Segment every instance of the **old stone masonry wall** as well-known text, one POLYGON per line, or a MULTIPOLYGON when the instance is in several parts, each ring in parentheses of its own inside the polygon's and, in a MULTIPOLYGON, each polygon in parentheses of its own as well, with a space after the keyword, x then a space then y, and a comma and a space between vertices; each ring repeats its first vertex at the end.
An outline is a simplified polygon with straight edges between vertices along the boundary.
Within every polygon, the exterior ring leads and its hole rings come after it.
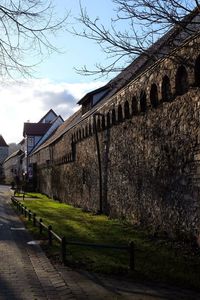
MULTIPOLYGON (((199 89, 193 89, 181 97, 177 97, 173 103, 165 103, 155 110, 149 110, 148 114, 135 116, 119 124, 99 132, 103 178, 103 210, 113 217, 119 217, 155 230, 161 231, 173 236, 178 235, 196 236, 199 232, 200 226, 200 213, 199 200, 200 194, 198 173, 200 178, 200 169, 198 163, 200 159, 200 149, 198 140, 200 113, 200 104, 199 89)), ((41 191, 50 195, 57 199, 79 206, 85 209, 96 211, 99 207, 99 177, 95 136, 94 135, 76 142, 76 159, 69 163, 62 163, 39 168, 38 173, 41 191)))
POLYGON ((196 109, 199 99, 195 96, 196 92, 192 91, 177 99, 172 103, 167 103, 155 111, 149 111, 147 115, 143 116, 139 116, 126 122, 121 126, 113 127, 110 136, 110 146, 108 158, 108 181, 107 185, 108 189, 107 197, 109 204, 109 210, 113 216, 119 216, 127 218, 133 222, 140 223, 155 230, 164 231, 171 235, 196 235, 199 230, 199 219, 200 215, 199 204, 200 196, 198 184, 195 180, 197 172, 197 161, 195 161, 194 150, 198 152, 197 143, 197 136, 199 129, 199 114, 196 109))
MULTIPOLYGON (((200 106, 200 91, 198 79, 200 75, 200 57, 189 50, 189 54, 193 59, 193 68, 187 73, 183 73, 187 70, 183 65, 169 64, 168 58, 163 62, 150 75, 149 70, 111 99, 99 110, 103 115, 97 119, 102 175, 103 211, 113 217, 125 218, 135 224, 139 224, 154 231, 164 232, 170 236, 194 238, 200 234, 200 106)), ((41 191, 55 198, 89 210, 95 211, 99 210, 99 169, 97 157, 96 137, 94 133, 93 118, 89 117, 68 131, 59 139, 33 156, 32 161, 37 163, 38 186, 41 191)))

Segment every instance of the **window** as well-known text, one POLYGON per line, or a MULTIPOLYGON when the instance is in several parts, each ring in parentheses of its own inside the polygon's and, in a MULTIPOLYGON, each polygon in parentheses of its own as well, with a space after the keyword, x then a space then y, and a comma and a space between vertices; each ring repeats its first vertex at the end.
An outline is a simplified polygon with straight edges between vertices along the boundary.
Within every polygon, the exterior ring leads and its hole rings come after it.
POLYGON ((28 147, 33 147, 34 145, 35 140, 34 137, 28 137, 28 147))

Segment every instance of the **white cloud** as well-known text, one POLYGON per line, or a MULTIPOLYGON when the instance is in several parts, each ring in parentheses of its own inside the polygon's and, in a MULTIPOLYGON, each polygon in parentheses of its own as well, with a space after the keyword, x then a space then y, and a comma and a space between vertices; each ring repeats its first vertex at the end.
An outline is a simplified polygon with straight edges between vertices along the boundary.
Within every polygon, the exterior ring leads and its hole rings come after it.
POLYGON ((15 142, 17 143, 22 139, 23 129, 23 123, 28 120, 31 122, 38 122, 41 118, 49 109, 53 109, 58 114, 60 114, 65 119, 78 109, 76 102, 87 93, 105 84, 104 82, 78 83, 64 83, 66 82, 56 83, 52 82, 47 79, 32 79, 27 81, 17 82, 10 82, 0 86, 0 134, 2 134, 7 143, 15 142))

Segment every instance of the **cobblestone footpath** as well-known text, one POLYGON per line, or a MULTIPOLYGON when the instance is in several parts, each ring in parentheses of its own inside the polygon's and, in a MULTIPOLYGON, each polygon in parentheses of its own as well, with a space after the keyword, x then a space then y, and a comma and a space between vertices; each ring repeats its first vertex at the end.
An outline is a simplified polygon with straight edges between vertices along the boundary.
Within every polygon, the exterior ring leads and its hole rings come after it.
POLYGON ((5 187, 0 186, 0 265, 0 300, 8 299, 11 300, 21 300, 25 299, 29 300, 52 299, 56 300, 59 299, 76 299, 72 294, 70 289, 58 272, 52 265, 38 245, 30 245, 28 244, 32 239, 11 207, 10 202, 9 189, 5 187))
POLYGON ((22 223, 11 207, 10 202, 9 188, 0 185, 0 300, 21 300, 25 299, 29 300, 52 299, 56 300, 63 299, 88 299, 95 300, 106 299, 110 300, 125 299, 141 300, 162 299, 177 299, 193 300, 200 299, 200 295, 191 291, 174 289, 170 287, 161 287, 144 284, 129 282, 122 280, 97 275, 81 271, 75 271, 67 267, 56 265, 52 265, 39 246, 29 243, 32 239, 31 235, 26 231, 22 223))

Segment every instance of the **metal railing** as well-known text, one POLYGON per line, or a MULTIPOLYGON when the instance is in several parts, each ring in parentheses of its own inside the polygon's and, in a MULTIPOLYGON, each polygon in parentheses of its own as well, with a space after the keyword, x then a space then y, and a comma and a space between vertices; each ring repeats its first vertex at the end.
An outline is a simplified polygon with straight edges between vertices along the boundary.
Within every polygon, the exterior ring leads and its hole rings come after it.
POLYGON ((47 232, 48 238, 48 244, 50 248, 53 244, 54 239, 58 242, 60 243, 61 253, 61 259, 64 265, 65 264, 67 263, 67 247, 70 245, 85 247, 98 248, 96 249, 104 248, 116 250, 123 250, 128 252, 129 256, 129 266, 130 270, 134 270, 135 268, 135 246, 133 241, 131 241, 128 245, 120 246, 104 244, 99 244, 87 243, 75 241, 70 241, 65 238, 67 237, 61 237, 53 231, 52 227, 53 226, 44 224, 42 219, 37 217, 36 213, 34 213, 25 206, 13 196, 12 195, 11 199, 13 203, 19 212, 25 216, 30 222, 31 220, 34 227, 38 227, 39 231, 40 235, 41 234, 45 231, 47 232))

